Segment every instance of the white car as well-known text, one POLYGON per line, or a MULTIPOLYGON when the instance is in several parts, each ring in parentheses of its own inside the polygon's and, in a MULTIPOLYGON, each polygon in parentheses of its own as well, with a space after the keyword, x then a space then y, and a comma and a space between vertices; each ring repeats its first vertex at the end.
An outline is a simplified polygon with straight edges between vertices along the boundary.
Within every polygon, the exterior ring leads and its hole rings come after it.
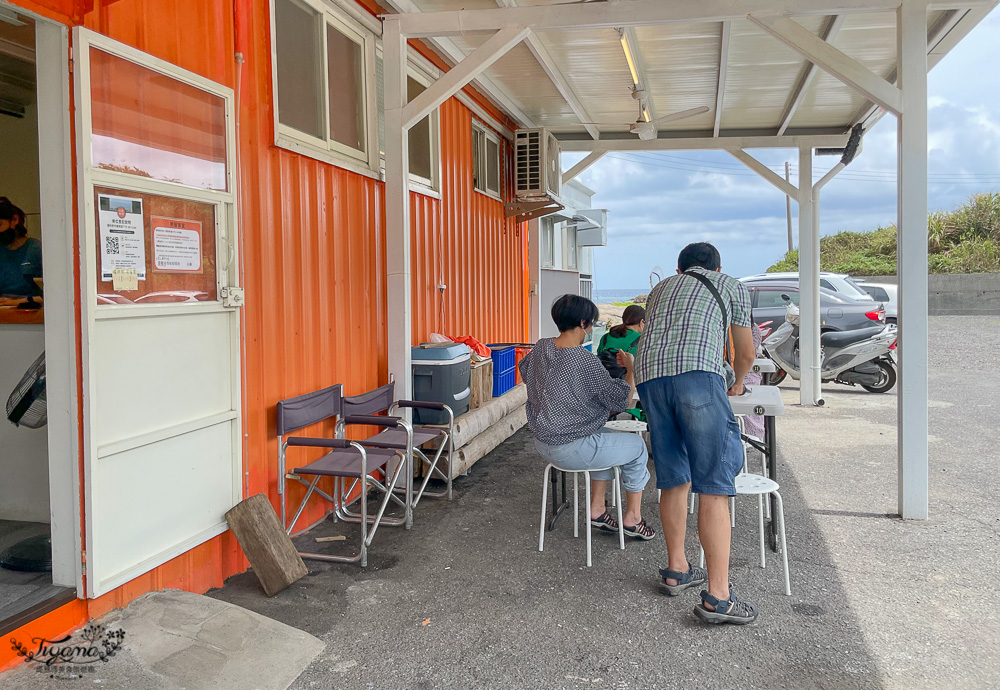
MULTIPOLYGON (((839 274, 828 272, 820 272, 820 286, 835 292, 848 299, 868 301, 872 299, 848 274, 839 274)), ((759 285, 770 281, 799 281, 799 272, 776 272, 747 276, 739 279, 744 282, 759 285)))
POLYGON ((898 286, 894 284, 860 282, 860 287, 866 291, 871 297, 875 301, 883 303, 885 310, 887 324, 897 324, 897 302, 898 286))

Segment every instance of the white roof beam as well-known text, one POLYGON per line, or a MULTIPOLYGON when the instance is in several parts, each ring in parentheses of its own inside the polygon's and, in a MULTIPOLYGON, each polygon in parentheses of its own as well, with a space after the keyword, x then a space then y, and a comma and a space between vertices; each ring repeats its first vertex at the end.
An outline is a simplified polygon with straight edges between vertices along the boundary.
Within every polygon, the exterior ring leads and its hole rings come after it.
POLYGON ((723 112, 724 96, 726 85, 729 49, 731 32, 731 21, 724 21, 722 24, 720 49, 719 68, 713 136, 718 137, 720 132, 722 112, 723 112))
POLYGON ((902 112, 902 99, 900 90, 855 60, 787 17, 763 17, 750 15, 747 19, 807 59, 889 111, 898 114, 902 112))
MULTIPOLYGON (((569 83, 565 76, 555 63, 540 37, 532 32, 526 39, 527 46, 557 90, 583 125, 592 138, 597 139, 601 136, 597 126, 592 124, 593 119, 569 83)), ((497 0, 498 5, 505 8, 511 8, 516 7, 516 0, 497 0)))
MULTIPOLYGON (((779 136, 784 134, 802 101, 810 84, 818 69, 816 63, 808 62, 806 70, 792 92, 791 97, 785 109, 777 132, 779 136)), ((845 15, 836 15, 830 20, 822 37, 824 41, 831 43, 838 33, 845 20, 845 15)))
POLYGON ((591 152, 562 175, 562 184, 565 184, 579 175, 606 155, 607 151, 600 150, 591 152))
MULTIPOLYGON (((529 117, 506 91, 485 74, 481 74, 474 81, 475 86, 502 111, 522 127, 533 128, 537 126, 533 119, 529 117)), ((453 64, 459 64, 467 55, 450 38, 435 38, 427 40, 445 59, 453 64)), ((402 14, 416 13, 420 12, 419 8, 410 0, 380 0, 382 5, 402 14)))
MULTIPOLYGON (((401 29, 409 38, 423 38, 493 32, 510 25, 525 25, 537 32, 573 29, 608 28, 676 23, 740 21, 750 14, 781 16, 831 15, 895 11, 913 0, 702 0, 698 2, 665 2, 661 0, 628 0, 611 2, 572 3, 490 9, 408 13, 401 18, 401 29)), ((991 6, 993 0, 934 0, 927 6, 933 10, 991 6)))
MULTIPOLYGON (((969 10, 956 10, 947 14, 934 26, 929 30, 928 41, 928 71, 934 68, 946 54, 950 52, 971 30, 983 20, 998 3, 994 1, 993 5, 969 10)), ((881 109, 869 101, 863 106, 852 120, 852 125, 866 122, 881 109)), ((897 71, 895 67, 886 80, 892 83, 897 83, 897 71)), ((881 112, 873 123, 864 126, 867 131, 885 114, 881 112)))
MULTIPOLYGON (((527 27, 507 27, 497 32, 468 56, 444 74, 403 108, 403 127, 408 129, 417 123, 452 96, 531 33, 527 27)), ((387 22, 394 21, 387 18, 387 22)))
POLYGON ((716 138, 707 136, 703 137, 670 137, 644 141, 636 138, 604 139, 597 141, 581 139, 560 140, 560 149, 564 152, 585 152, 598 151, 609 152, 691 150, 714 150, 776 148, 797 148, 801 145, 826 148, 837 148, 846 146, 849 135, 845 134, 817 134, 806 136, 723 136, 716 138))
POLYGON ((798 188, 790 183, 752 156, 741 149, 727 149, 727 152, 759 175, 766 181, 774 186, 787 196, 798 198, 798 188))

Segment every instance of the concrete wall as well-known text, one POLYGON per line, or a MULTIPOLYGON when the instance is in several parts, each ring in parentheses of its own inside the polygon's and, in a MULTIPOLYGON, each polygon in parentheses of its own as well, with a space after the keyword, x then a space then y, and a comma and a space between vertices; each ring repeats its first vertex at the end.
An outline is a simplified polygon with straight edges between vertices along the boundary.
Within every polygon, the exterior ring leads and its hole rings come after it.
MULTIPOLYGON (((49 500, 47 428, 33 429, 16 427, 8 421, 5 415, 0 420, 0 519, 49 522, 49 500)), ((44 326, 1 324, 0 329, 0 346, 5 354, 0 360, 0 402, 4 403, 27 369, 44 349, 44 326)))
MULTIPOLYGON (((1000 274, 934 274, 929 276, 929 314, 934 315, 1000 315, 1000 274)), ((867 282, 898 284, 898 278, 894 276, 862 277, 867 282)))

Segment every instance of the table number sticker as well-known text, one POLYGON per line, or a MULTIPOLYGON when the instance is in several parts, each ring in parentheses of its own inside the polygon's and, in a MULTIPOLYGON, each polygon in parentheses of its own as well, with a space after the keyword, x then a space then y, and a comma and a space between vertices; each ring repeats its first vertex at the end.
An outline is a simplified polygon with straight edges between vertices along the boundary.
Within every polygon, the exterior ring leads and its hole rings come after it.
POLYGON ((159 272, 190 273, 202 273, 202 225, 200 221, 165 218, 153 216, 150 221, 153 228, 153 251, 154 257, 153 270, 159 272))
POLYGON ((756 405, 754 408, 754 414, 759 415, 763 415, 765 414, 765 410, 764 406, 760 405, 756 405))

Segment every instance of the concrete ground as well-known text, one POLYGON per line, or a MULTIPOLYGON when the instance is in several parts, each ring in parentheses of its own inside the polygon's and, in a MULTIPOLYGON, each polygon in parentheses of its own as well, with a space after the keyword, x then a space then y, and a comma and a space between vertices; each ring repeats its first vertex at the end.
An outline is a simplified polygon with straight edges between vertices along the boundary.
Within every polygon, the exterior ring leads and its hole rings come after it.
MULTIPOLYGON (((303 629, 327 644, 292 688, 642 688, 659 687, 974 688, 1000 685, 1000 606, 993 590, 1000 567, 1000 511, 995 489, 1000 449, 996 439, 1000 383, 1000 317, 939 317, 931 319, 930 415, 931 423, 931 520, 906 523, 892 516, 896 511, 896 396, 835 385, 826 388, 826 408, 799 409, 797 383, 782 385, 789 414, 778 420, 780 479, 786 510, 793 595, 783 595, 780 560, 771 556, 766 569, 758 567, 755 500, 739 499, 731 575, 735 591, 760 605, 760 620, 746 628, 704 626, 692 616, 697 591, 671 600, 655 593, 656 570, 666 562, 663 542, 629 543, 622 553, 614 536, 595 534, 593 568, 585 568, 585 542, 572 539, 572 518, 564 514, 541 554, 537 549, 541 464, 524 429, 457 481, 454 502, 427 501, 419 505, 411 532, 391 527, 377 533, 367 568, 309 562, 310 575, 272 600, 264 597, 252 572, 237 576, 211 595, 303 629)), ((356 527, 328 522, 297 540, 302 550, 345 551, 356 537, 356 527), (348 534, 348 542, 314 543, 315 536, 348 534)), ((645 516, 656 522, 655 490, 645 496, 645 516)), ((697 559, 691 517, 688 556, 697 559)))

